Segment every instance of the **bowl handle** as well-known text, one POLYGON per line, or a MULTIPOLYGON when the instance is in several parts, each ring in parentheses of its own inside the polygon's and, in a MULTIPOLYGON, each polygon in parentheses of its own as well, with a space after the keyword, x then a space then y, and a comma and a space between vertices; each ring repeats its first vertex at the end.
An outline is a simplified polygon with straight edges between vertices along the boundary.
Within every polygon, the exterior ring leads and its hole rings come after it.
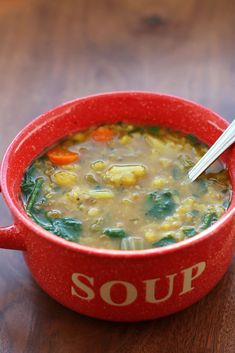
MULTIPOLYGON (((0 248, 10 249, 19 250, 26 250, 26 247, 23 235, 15 224, 12 225, 4 227, 0 227, 0 248)), ((1 184, 0 186, 0 193, 1 191, 1 184)))
POLYGON ((19 230, 15 224, 5 227, 0 227, 0 248, 10 249, 19 250, 26 250, 26 247, 25 242, 23 238, 23 235, 19 230))

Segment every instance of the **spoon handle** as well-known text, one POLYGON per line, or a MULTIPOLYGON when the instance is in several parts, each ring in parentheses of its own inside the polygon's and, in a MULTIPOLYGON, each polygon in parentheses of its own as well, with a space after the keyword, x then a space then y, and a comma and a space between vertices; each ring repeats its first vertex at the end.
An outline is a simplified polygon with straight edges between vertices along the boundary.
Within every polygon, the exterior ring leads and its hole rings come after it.
POLYGON ((188 175, 190 181, 192 182, 203 172, 225 151, 229 146, 235 142, 235 120, 233 120, 233 121, 206 153, 196 164, 189 172, 188 175))

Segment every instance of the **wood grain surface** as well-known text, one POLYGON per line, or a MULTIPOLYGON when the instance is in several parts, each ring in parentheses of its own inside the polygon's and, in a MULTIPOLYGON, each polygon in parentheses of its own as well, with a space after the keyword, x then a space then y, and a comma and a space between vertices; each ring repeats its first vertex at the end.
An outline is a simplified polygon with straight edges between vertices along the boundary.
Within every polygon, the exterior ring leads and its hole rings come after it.
MULTIPOLYGON (((81 96, 104 91, 127 90, 148 90, 165 92, 195 100, 211 108, 231 120, 235 115, 235 2, 230 0, 76 0, 0 0, 0 80, 1 84, 0 105, 0 152, 1 156, 12 139, 23 126, 39 114, 60 103, 81 96)), ((49 298, 33 281, 20 253, 15 251, 0 250, 0 353, 173 353, 235 353, 235 261, 231 266, 222 281, 208 296, 187 310, 169 317, 149 322, 127 324, 104 322, 81 316, 66 309, 49 298)), ((1 225, 10 224, 11 218, 5 205, 1 202, 1 225)))

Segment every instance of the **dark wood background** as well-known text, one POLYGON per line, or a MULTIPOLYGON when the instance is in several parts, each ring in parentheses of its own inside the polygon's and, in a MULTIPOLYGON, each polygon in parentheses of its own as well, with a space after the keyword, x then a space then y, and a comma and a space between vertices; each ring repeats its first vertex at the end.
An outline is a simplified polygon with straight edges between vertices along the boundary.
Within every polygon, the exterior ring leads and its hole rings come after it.
MULTIPOLYGON (((1 156, 12 139, 23 126, 39 114, 60 103, 81 96, 104 91, 125 90, 146 90, 166 92, 195 100, 211 108, 230 120, 235 116, 235 2, 230 0, 81 0, 0 0, 0 150, 1 156)), ((141 353, 235 353, 235 261, 217 287, 205 298, 187 310, 169 317, 149 322, 127 324, 104 322, 81 316, 66 309, 49 298, 33 281, 23 261, 21 253, 14 251, 0 250, 0 353, 141 353)), ((9 212, 1 201, 1 226, 11 222, 9 212)))

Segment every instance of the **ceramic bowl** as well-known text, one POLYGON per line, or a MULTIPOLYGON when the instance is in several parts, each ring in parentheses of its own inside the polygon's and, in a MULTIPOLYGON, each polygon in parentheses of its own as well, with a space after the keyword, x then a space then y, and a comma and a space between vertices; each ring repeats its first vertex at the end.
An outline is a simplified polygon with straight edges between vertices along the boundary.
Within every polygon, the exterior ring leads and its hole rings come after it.
MULTIPOLYGON (((13 216, 14 225, 0 228, 0 247, 23 251, 26 262, 34 278, 44 291, 64 306, 91 317, 117 321, 136 321, 156 318, 176 312, 190 306, 208 293, 217 283, 225 273, 231 261, 234 249, 235 228, 234 215, 234 194, 229 208, 221 218, 211 227, 190 239, 167 247, 138 251, 124 251, 97 249, 69 242, 50 233, 40 227, 29 219, 24 210, 20 197, 20 185, 24 172, 29 165, 44 149, 70 133, 101 123, 114 123, 118 121, 140 124, 161 125, 196 135, 200 140, 211 145, 229 124, 217 114, 195 103, 179 98, 161 94, 138 92, 121 92, 104 94, 78 99, 64 104, 40 116, 24 128, 11 143, 3 159, 1 170, 1 183, 3 196, 13 216)), ((235 186, 235 149, 231 148, 221 157, 229 169, 233 190, 235 186)))

